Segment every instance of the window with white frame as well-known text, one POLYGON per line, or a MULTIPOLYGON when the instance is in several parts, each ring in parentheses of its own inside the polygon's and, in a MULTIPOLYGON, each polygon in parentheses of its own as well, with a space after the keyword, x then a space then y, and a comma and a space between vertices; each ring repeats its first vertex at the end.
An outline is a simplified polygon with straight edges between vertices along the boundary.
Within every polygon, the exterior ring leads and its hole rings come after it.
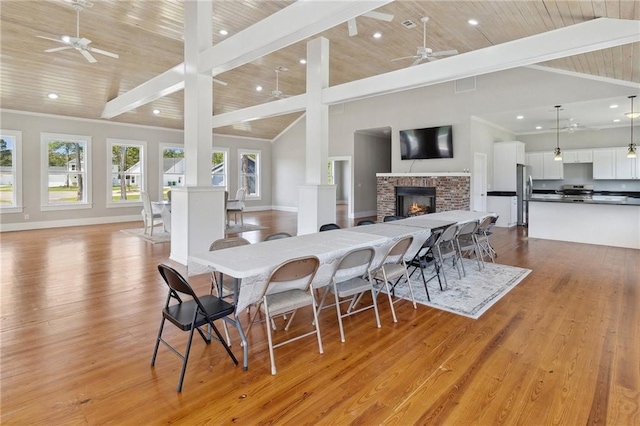
POLYGON ((42 210, 77 208, 91 208, 91 162, 90 147, 91 137, 87 136, 41 133, 42 155, 42 210))
POLYGON ((185 182, 185 167, 184 148, 181 146, 167 146, 162 146, 161 166, 160 164, 161 175, 162 199, 167 200, 170 189, 175 186, 184 186, 185 182))
POLYGON ((107 177, 107 204, 113 203, 140 202, 140 192, 145 190, 145 181, 144 177, 146 168, 144 151, 146 143, 142 141, 138 141, 115 139, 107 139, 108 176, 107 177))
POLYGON ((211 177, 213 186, 218 186, 228 188, 227 181, 228 165, 227 161, 228 157, 228 151, 214 148, 212 155, 212 166, 211 177))
POLYGON ((253 150, 239 150, 239 167, 240 175, 239 186, 246 188, 246 198, 260 198, 260 158, 261 152, 253 150))
POLYGON ((0 129, 0 213, 17 212, 22 211, 22 205, 21 180, 22 175, 21 160, 22 138, 22 132, 18 131, 0 129))

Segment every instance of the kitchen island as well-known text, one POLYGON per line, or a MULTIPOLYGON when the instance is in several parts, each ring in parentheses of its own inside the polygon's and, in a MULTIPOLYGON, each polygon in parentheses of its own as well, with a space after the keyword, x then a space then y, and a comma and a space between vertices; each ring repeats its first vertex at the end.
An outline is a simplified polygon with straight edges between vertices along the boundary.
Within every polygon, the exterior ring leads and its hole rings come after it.
POLYGON ((598 199, 581 201, 558 199, 529 199, 529 213, 528 236, 532 238, 537 238, 640 249, 640 198, 627 197, 623 200, 598 199))

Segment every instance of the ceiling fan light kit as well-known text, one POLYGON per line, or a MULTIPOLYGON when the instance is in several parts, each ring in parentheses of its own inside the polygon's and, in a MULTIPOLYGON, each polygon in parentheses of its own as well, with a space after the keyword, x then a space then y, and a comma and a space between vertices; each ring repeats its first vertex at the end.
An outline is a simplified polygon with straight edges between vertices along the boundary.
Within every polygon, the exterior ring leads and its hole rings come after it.
POLYGON ((631 121, 630 130, 630 142, 628 146, 627 158, 632 159, 637 158, 637 150, 635 142, 634 144, 633 131, 633 121, 635 117, 634 108, 633 106, 635 95, 628 96, 631 102, 631 113, 629 116, 631 121))
POLYGON ((562 161, 562 155, 561 150, 559 146, 559 135, 560 131, 559 122, 559 113, 561 106, 557 105, 555 106, 556 110, 556 122, 557 120, 556 127, 556 147, 554 150, 554 161, 562 161))

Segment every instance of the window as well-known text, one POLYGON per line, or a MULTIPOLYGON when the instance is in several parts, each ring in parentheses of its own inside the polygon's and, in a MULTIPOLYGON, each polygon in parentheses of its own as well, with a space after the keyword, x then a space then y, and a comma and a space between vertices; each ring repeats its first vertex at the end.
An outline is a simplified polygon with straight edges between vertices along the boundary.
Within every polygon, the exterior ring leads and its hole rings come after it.
POLYGON ((214 149, 212 156, 212 173, 211 171, 212 185, 215 186, 228 187, 227 182, 227 166, 228 150, 214 149))
POLYGON ((107 204, 113 203, 118 204, 134 201, 134 202, 140 202, 140 192, 146 189, 144 178, 145 169, 144 150, 147 143, 140 141, 136 141, 113 139, 107 139, 107 158, 111 160, 108 162, 107 193, 107 204))
POLYGON ((21 162, 22 132, 9 130, 0 130, 0 213, 6 213, 11 212, 13 213, 22 211, 21 176, 21 162))
POLYGON ((184 186, 185 178, 185 169, 184 148, 179 146, 164 146, 162 149, 162 163, 160 168, 161 172, 162 199, 167 201, 168 197, 167 192, 174 186, 184 186))
POLYGON ((335 166, 335 162, 331 160, 332 161, 328 161, 328 185, 334 185, 335 183, 335 172, 334 174, 335 166))
POLYGON ((91 137, 87 136, 41 133, 42 149, 42 210, 50 210, 74 208, 91 208, 91 180, 90 147, 91 137))
POLYGON ((240 187, 244 187, 246 190, 246 198, 260 198, 260 151, 241 150, 239 151, 240 167, 240 187))

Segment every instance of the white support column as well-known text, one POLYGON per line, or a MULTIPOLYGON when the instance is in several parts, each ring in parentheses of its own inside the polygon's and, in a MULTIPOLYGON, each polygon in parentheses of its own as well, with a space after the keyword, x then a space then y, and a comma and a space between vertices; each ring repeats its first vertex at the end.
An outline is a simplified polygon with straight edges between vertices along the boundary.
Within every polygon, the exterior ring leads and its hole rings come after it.
POLYGON ((211 72, 198 73, 199 54, 212 46, 212 0, 185 0, 185 41, 184 45, 185 67, 184 118, 185 176, 185 187, 172 190, 172 222, 171 259, 186 265, 190 253, 207 251, 210 244, 216 239, 223 238, 225 234, 224 189, 212 187, 211 179, 212 131, 211 123, 213 98, 212 89, 213 81, 211 72))
POLYGON ((323 37, 311 41, 307 44, 306 131, 306 185, 300 187, 298 209, 298 234, 306 234, 318 231, 319 226, 325 223, 332 223, 336 221, 336 190, 334 185, 328 185, 327 163, 328 159, 328 106, 322 103, 322 90, 328 86, 329 78, 329 41, 323 37))

